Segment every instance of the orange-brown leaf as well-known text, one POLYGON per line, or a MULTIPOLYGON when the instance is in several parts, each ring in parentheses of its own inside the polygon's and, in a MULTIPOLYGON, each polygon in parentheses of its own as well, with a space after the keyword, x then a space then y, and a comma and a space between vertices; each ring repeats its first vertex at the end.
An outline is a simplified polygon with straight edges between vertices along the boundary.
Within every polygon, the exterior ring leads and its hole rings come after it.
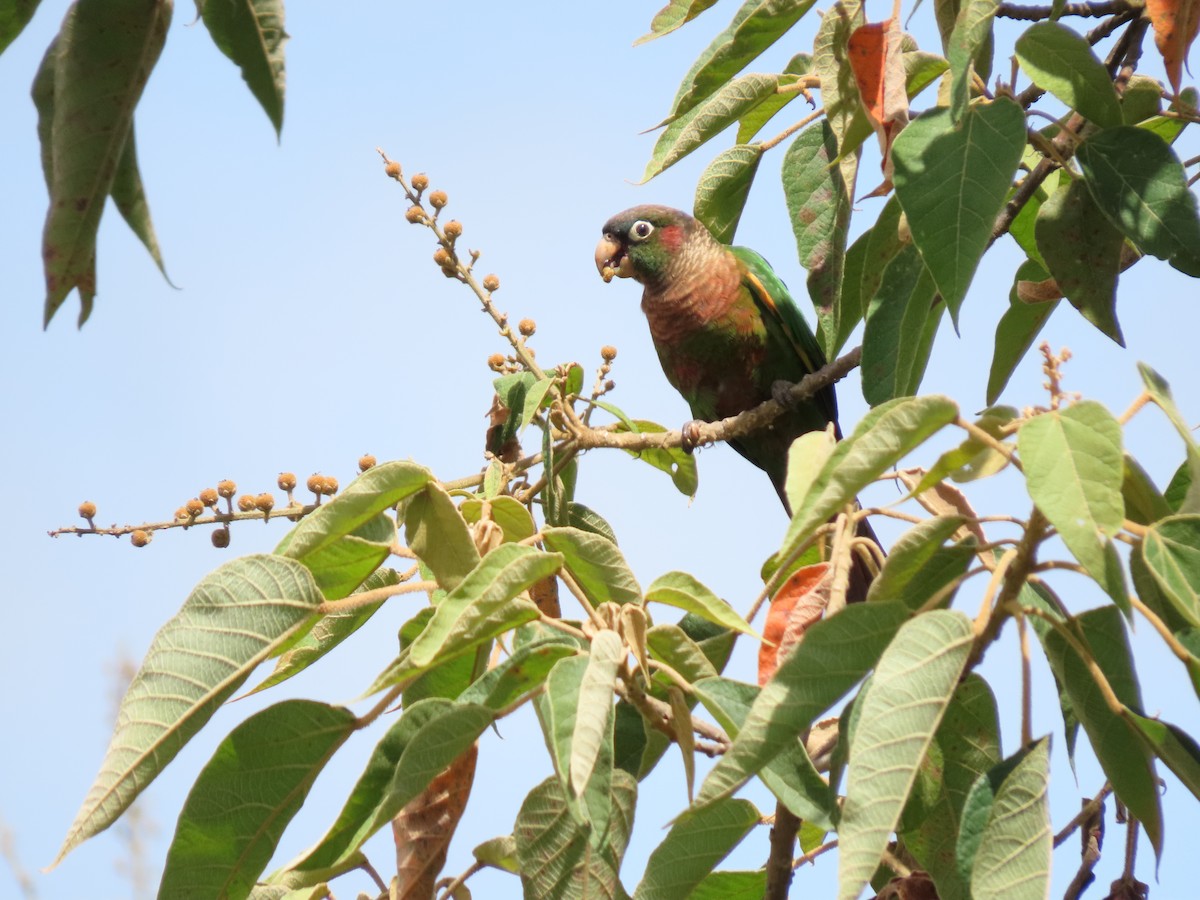
POLYGON ((1146 9, 1154 28, 1156 44, 1163 58, 1168 77, 1175 93, 1179 93, 1183 66, 1200 29, 1200 0, 1147 0, 1146 9))
POLYGON ((763 632, 764 639, 759 649, 758 680, 760 685, 765 684, 773 675, 781 661, 800 640, 808 627, 819 620, 829 599, 830 587, 828 576, 830 563, 822 562, 800 568, 788 578, 772 598, 763 632))
POLYGON ((406 805, 392 822, 397 854, 397 882, 393 897, 409 900, 433 897, 439 873, 445 862, 449 844, 464 811, 473 783, 477 760, 478 742, 465 751, 445 770, 433 779, 425 790, 406 805))
POLYGON ((866 24, 855 29, 848 40, 848 56, 859 90, 864 108, 880 142, 886 186, 876 190, 885 193, 891 182, 891 148, 896 136, 908 122, 908 101, 901 43, 902 35, 897 19, 893 17, 882 22, 866 24))

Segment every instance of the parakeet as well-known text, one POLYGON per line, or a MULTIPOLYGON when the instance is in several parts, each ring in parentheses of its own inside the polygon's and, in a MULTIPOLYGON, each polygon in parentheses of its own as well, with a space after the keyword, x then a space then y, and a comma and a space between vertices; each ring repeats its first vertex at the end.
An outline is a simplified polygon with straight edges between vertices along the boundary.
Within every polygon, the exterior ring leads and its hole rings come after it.
MULTIPOLYGON (((642 305, 665 376, 687 402, 694 417, 707 422, 734 415, 772 398, 772 386, 779 381, 796 382, 825 365, 824 354, 784 284, 763 257, 748 248, 726 246, 715 239, 704 224, 683 211, 660 205, 641 205, 615 215, 603 227, 603 236, 596 247, 595 262, 600 273, 633 278, 644 286, 642 305)), ((730 442, 734 449, 768 474, 786 510, 791 513, 784 488, 788 450, 796 437, 838 421, 836 399, 832 386, 788 410, 769 428, 730 442)))

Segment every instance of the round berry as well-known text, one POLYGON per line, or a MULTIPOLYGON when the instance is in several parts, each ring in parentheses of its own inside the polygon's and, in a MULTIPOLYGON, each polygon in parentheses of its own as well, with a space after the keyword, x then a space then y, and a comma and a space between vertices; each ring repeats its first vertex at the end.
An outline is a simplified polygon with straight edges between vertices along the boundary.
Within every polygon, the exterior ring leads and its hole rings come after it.
POLYGON ((180 520, 189 518, 189 516, 186 507, 179 507, 175 512, 174 517, 176 520, 180 520))
POLYGON ((278 477, 277 482, 279 489, 286 492, 294 489, 296 485, 297 481, 295 474, 290 472, 281 472, 278 477))
POLYGON ((446 206, 448 202, 448 196, 446 192, 441 190, 436 190, 430 193, 428 200, 433 207, 440 210, 446 206))
POLYGON ((324 476, 318 473, 314 473, 306 480, 306 486, 309 491, 317 495, 321 495, 324 480, 324 476))
POLYGON ((265 492, 258 495, 255 499, 255 506, 260 512, 267 513, 274 507, 274 497, 269 493, 265 492))
POLYGON ((419 205, 413 205, 405 212, 405 217, 408 222, 414 224, 420 223, 424 221, 426 217, 424 210, 419 205))
POLYGON ((392 161, 388 161, 385 166, 385 173, 390 177, 397 179, 401 178, 402 172, 401 166, 398 162, 392 161))
POLYGON ((199 498, 205 507, 215 507, 218 501, 218 495, 216 490, 212 488, 205 488, 199 494, 199 498))
POLYGON ((132 545, 139 548, 147 546, 151 540, 151 534, 147 531, 140 529, 131 532, 131 541, 132 545))
POLYGON ((85 519, 92 519, 96 514, 97 510, 96 503, 89 501, 85 501, 79 505, 78 510, 79 515, 85 519))
POLYGON ((492 292, 498 290, 500 285, 498 277, 494 274, 487 274, 483 280, 483 286, 487 291, 492 292))
POLYGON ((217 483, 217 492, 221 498, 230 499, 236 494, 236 484, 232 480, 224 479, 217 483))
POLYGON ((415 173, 412 178, 412 185, 415 190, 422 191, 426 189, 429 183, 428 176, 424 173, 415 173))
POLYGON ((518 327, 521 334, 527 337, 532 336, 536 330, 536 325, 535 321, 529 318, 525 318, 520 321, 518 327))
POLYGON ((256 499, 254 495, 244 494, 239 497, 237 503, 238 509, 243 512, 249 512, 255 509, 256 505, 256 499))
POLYGON ((459 237, 462 232, 462 224, 456 220, 451 220, 444 225, 443 229, 445 234, 449 239, 453 240, 459 237))
POLYGON ((212 544, 215 548, 222 549, 227 548, 230 543, 230 533, 228 528, 220 528, 213 531, 211 535, 212 544))
POLYGON ((601 348, 600 353, 603 360, 607 362, 612 362, 615 358, 617 354, 617 350, 614 346, 606 345, 601 348))
POLYGON ((612 392, 615 388, 615 381, 611 379, 605 381, 604 388, 606 392, 612 392))
POLYGON ((503 369, 506 359, 504 355, 500 353, 492 353, 487 360, 488 367, 494 371, 500 371, 503 369))
POLYGON ((321 492, 327 496, 331 496, 337 493, 339 485, 337 479, 331 476, 324 476, 322 483, 321 492))
POLYGON ((203 513, 204 509, 204 504, 199 498, 191 498, 186 505, 186 509, 189 516, 195 517, 203 513))
POLYGON ((363 454, 358 461, 358 465, 360 472, 364 472, 373 467, 377 464, 376 456, 369 454, 363 454))
POLYGON ((445 248, 439 247, 432 256, 435 263, 443 268, 445 268, 453 265, 453 261, 451 255, 445 248))

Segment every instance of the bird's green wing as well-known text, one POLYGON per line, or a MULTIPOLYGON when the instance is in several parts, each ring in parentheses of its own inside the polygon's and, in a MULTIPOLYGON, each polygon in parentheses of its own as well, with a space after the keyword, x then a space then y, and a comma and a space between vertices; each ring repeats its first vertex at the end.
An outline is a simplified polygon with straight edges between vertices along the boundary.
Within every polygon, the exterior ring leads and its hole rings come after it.
MULTIPOLYGON (((783 282, 764 258, 754 251, 744 247, 729 247, 743 269, 743 283, 750 292, 759 308, 766 327, 777 335, 794 350, 806 373, 816 372, 826 364, 824 355, 806 320, 783 282)), ((837 421, 835 392, 831 389, 821 391, 815 398, 829 421, 837 421)))

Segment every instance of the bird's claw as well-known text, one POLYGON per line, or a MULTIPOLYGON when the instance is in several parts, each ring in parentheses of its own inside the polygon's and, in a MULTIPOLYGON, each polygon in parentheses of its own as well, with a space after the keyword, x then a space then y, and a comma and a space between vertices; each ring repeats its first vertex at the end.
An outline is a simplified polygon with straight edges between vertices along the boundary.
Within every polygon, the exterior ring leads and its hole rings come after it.
POLYGON ((681 432, 682 436, 681 447, 685 453, 692 454, 696 448, 701 442, 701 428, 705 423, 700 420, 693 419, 687 422, 681 427, 681 432))
POLYGON ((791 392, 794 384, 784 380, 774 381, 771 387, 771 395, 773 399, 783 407, 790 410, 796 408, 797 403, 793 398, 791 392))

